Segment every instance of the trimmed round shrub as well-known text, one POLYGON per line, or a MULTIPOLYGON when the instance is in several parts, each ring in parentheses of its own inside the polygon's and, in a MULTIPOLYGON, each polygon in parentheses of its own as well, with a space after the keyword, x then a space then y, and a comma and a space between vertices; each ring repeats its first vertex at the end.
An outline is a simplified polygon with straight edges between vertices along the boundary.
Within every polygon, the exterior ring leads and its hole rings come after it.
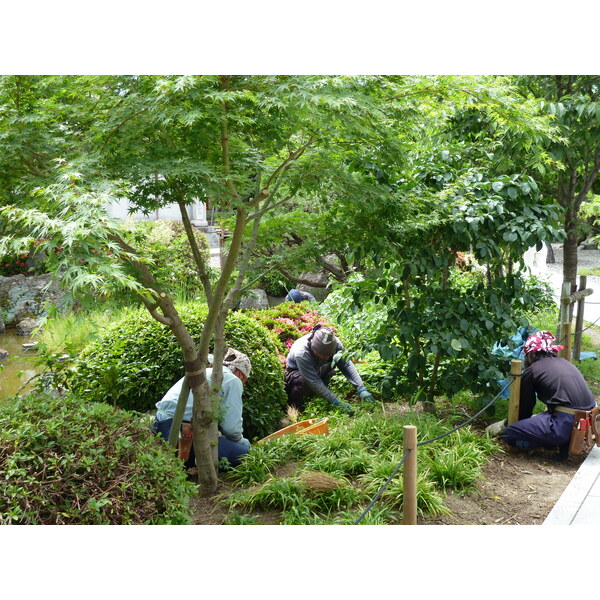
POLYGON ((13 405, 0 409, 0 524, 185 524, 190 522, 189 500, 196 488, 187 478, 180 461, 161 439, 151 433, 148 423, 143 423, 138 416, 102 403, 84 403, 70 395, 64 398, 45 393, 32 393, 15 401, 13 405))
MULTIPOLYGON (((155 408, 155 404, 184 373, 182 352, 176 339, 168 328, 154 320, 147 312, 141 310, 116 323, 85 348, 79 356, 70 384, 71 391, 82 399, 111 403, 124 409, 145 412, 155 408)), ((251 317, 237 312, 230 312, 225 327, 225 340, 228 345, 247 354, 252 362, 252 374, 244 387, 243 400, 244 435, 250 439, 262 438, 276 429, 283 415, 287 400, 284 388, 283 370, 273 341, 267 331, 251 317)), ((208 310, 205 304, 191 303, 180 308, 180 316, 194 339, 199 342, 208 310)))

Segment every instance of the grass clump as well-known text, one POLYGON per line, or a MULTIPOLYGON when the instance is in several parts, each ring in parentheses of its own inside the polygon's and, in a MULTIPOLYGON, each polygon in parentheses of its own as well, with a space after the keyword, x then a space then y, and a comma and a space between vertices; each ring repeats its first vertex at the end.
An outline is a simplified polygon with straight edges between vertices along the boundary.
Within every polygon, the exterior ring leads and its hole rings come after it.
POLYGON ((70 396, 63 398, 43 393, 35 393, 19 399, 11 406, 0 409, 0 524, 186 524, 190 518, 189 498, 195 493, 195 486, 188 481, 179 461, 149 429, 148 425, 129 413, 101 403, 84 404, 70 396))
MULTIPOLYGON (((238 511, 275 510, 280 512, 281 524, 353 524, 394 472, 403 458, 403 425, 418 425, 419 440, 427 440, 447 432, 451 428, 428 414, 414 413, 389 417, 374 413, 359 413, 352 419, 336 418, 328 436, 289 436, 267 441, 253 448, 231 475, 236 483, 254 486, 234 492, 224 502, 232 509, 238 511), (286 475, 278 478, 277 471, 288 461, 294 461, 293 470, 287 470, 286 475)), ((421 517, 449 513, 443 499, 447 491, 468 489, 480 474, 481 468, 496 447, 495 442, 479 436, 467 427, 418 449, 417 511, 421 517)), ((401 522, 404 499, 402 467, 391 480, 376 504, 362 520, 363 525, 401 522)), ((301 419, 312 412, 311 401, 301 419)))

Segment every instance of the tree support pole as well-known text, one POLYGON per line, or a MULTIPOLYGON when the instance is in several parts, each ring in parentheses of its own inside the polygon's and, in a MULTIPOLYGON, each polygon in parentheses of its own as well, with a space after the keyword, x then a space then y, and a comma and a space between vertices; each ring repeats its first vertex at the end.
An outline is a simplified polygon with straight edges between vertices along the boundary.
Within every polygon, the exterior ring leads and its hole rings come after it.
POLYGON ((408 451, 409 453, 404 464, 403 477, 403 525, 417 525, 417 430, 416 426, 408 425, 403 427, 403 443, 404 455, 408 451))
POLYGON ((562 357, 571 363, 572 359, 572 343, 571 330, 572 326, 571 322, 566 322, 562 324, 562 329, 564 341, 564 348, 561 352, 562 357))
POLYGON ((558 329, 556 337, 559 341, 563 338, 562 326, 563 323, 569 320, 568 316, 569 312, 569 301, 565 302, 565 301, 571 293, 571 282, 564 282, 562 286, 561 298, 559 307, 560 311, 559 316, 558 329))
MULTIPOLYGON (((575 325, 575 331, 573 351, 573 361, 580 361, 582 339, 582 334, 584 318, 584 313, 585 297, 582 296, 577 302, 577 313, 575 325)), ((580 276, 579 290, 580 292, 586 289, 587 280, 587 276, 580 276)))
POLYGON ((510 386, 510 391, 507 423, 510 425, 519 420, 520 398, 520 391, 522 367, 522 361, 517 359, 511 361, 511 369, 510 373, 515 379, 510 386))

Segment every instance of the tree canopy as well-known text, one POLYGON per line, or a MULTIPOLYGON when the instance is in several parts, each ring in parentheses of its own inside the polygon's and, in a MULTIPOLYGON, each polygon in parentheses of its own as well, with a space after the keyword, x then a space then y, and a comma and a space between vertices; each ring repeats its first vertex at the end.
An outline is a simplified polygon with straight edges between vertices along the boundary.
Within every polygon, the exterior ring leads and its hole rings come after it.
MULTIPOLYGON (((217 485, 210 441, 216 437, 215 410, 221 380, 214 378, 209 389, 205 374, 210 339, 215 338, 215 365, 225 352, 224 319, 243 286, 252 260, 257 268, 306 269, 324 264, 339 282, 347 282, 352 275, 358 304, 368 296, 389 304, 388 324, 374 344, 383 355, 403 351, 423 388, 427 355, 435 356, 430 390, 434 389, 440 357, 469 349, 481 350, 493 332, 506 334, 515 324, 509 317, 511 304, 522 290, 512 267, 527 247, 558 238, 556 206, 551 198, 541 197, 536 181, 527 173, 548 164, 550 146, 558 137, 540 103, 517 95, 506 78, 431 76, 143 76, 4 77, 0 81, 0 137, 9 148, 0 161, 2 251, 34 237, 42 240, 55 272, 74 291, 101 290, 116 283, 135 291, 152 316, 171 329, 181 346, 187 381, 195 399, 194 439, 201 483, 210 491, 217 485), (168 291, 158 284, 149 261, 104 213, 106 202, 127 196, 133 209, 147 213, 170 203, 178 203, 209 308, 200 345, 194 344, 168 291), (201 198, 228 216, 231 235, 225 262, 216 282, 210 280, 205 256, 198 250, 185 206, 201 198), (448 293, 447 270, 458 250, 471 251, 487 270, 487 280, 474 291, 473 301, 448 293)), ((174 427, 186 402, 183 392, 174 427)))

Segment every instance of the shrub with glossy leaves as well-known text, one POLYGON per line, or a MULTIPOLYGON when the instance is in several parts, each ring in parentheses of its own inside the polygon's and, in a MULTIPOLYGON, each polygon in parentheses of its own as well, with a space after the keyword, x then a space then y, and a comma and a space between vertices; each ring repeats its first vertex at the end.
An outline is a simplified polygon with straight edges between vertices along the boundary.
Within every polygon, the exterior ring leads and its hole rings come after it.
POLYGON ((189 482, 179 460, 139 417, 103 403, 84 403, 72 396, 62 398, 44 393, 33 393, 0 410, 0 524, 187 524, 190 519, 189 499, 195 492, 195 486, 189 482))
MULTIPOLYGON (((116 323, 85 348, 80 355, 70 385, 72 392, 82 399, 112 403, 125 409, 143 412, 151 410, 169 388, 184 375, 182 352, 176 339, 168 328, 154 320, 147 312, 141 310, 116 323)), ((274 343, 266 330, 251 317, 237 312, 230 312, 225 327, 225 340, 228 345, 247 354, 252 362, 252 374, 244 387, 243 402, 244 435, 250 439, 263 437, 274 431, 284 413, 286 402, 282 369, 274 343)), ((207 312, 206 304, 192 303, 180 308, 181 318, 195 340, 199 342, 207 312)))

